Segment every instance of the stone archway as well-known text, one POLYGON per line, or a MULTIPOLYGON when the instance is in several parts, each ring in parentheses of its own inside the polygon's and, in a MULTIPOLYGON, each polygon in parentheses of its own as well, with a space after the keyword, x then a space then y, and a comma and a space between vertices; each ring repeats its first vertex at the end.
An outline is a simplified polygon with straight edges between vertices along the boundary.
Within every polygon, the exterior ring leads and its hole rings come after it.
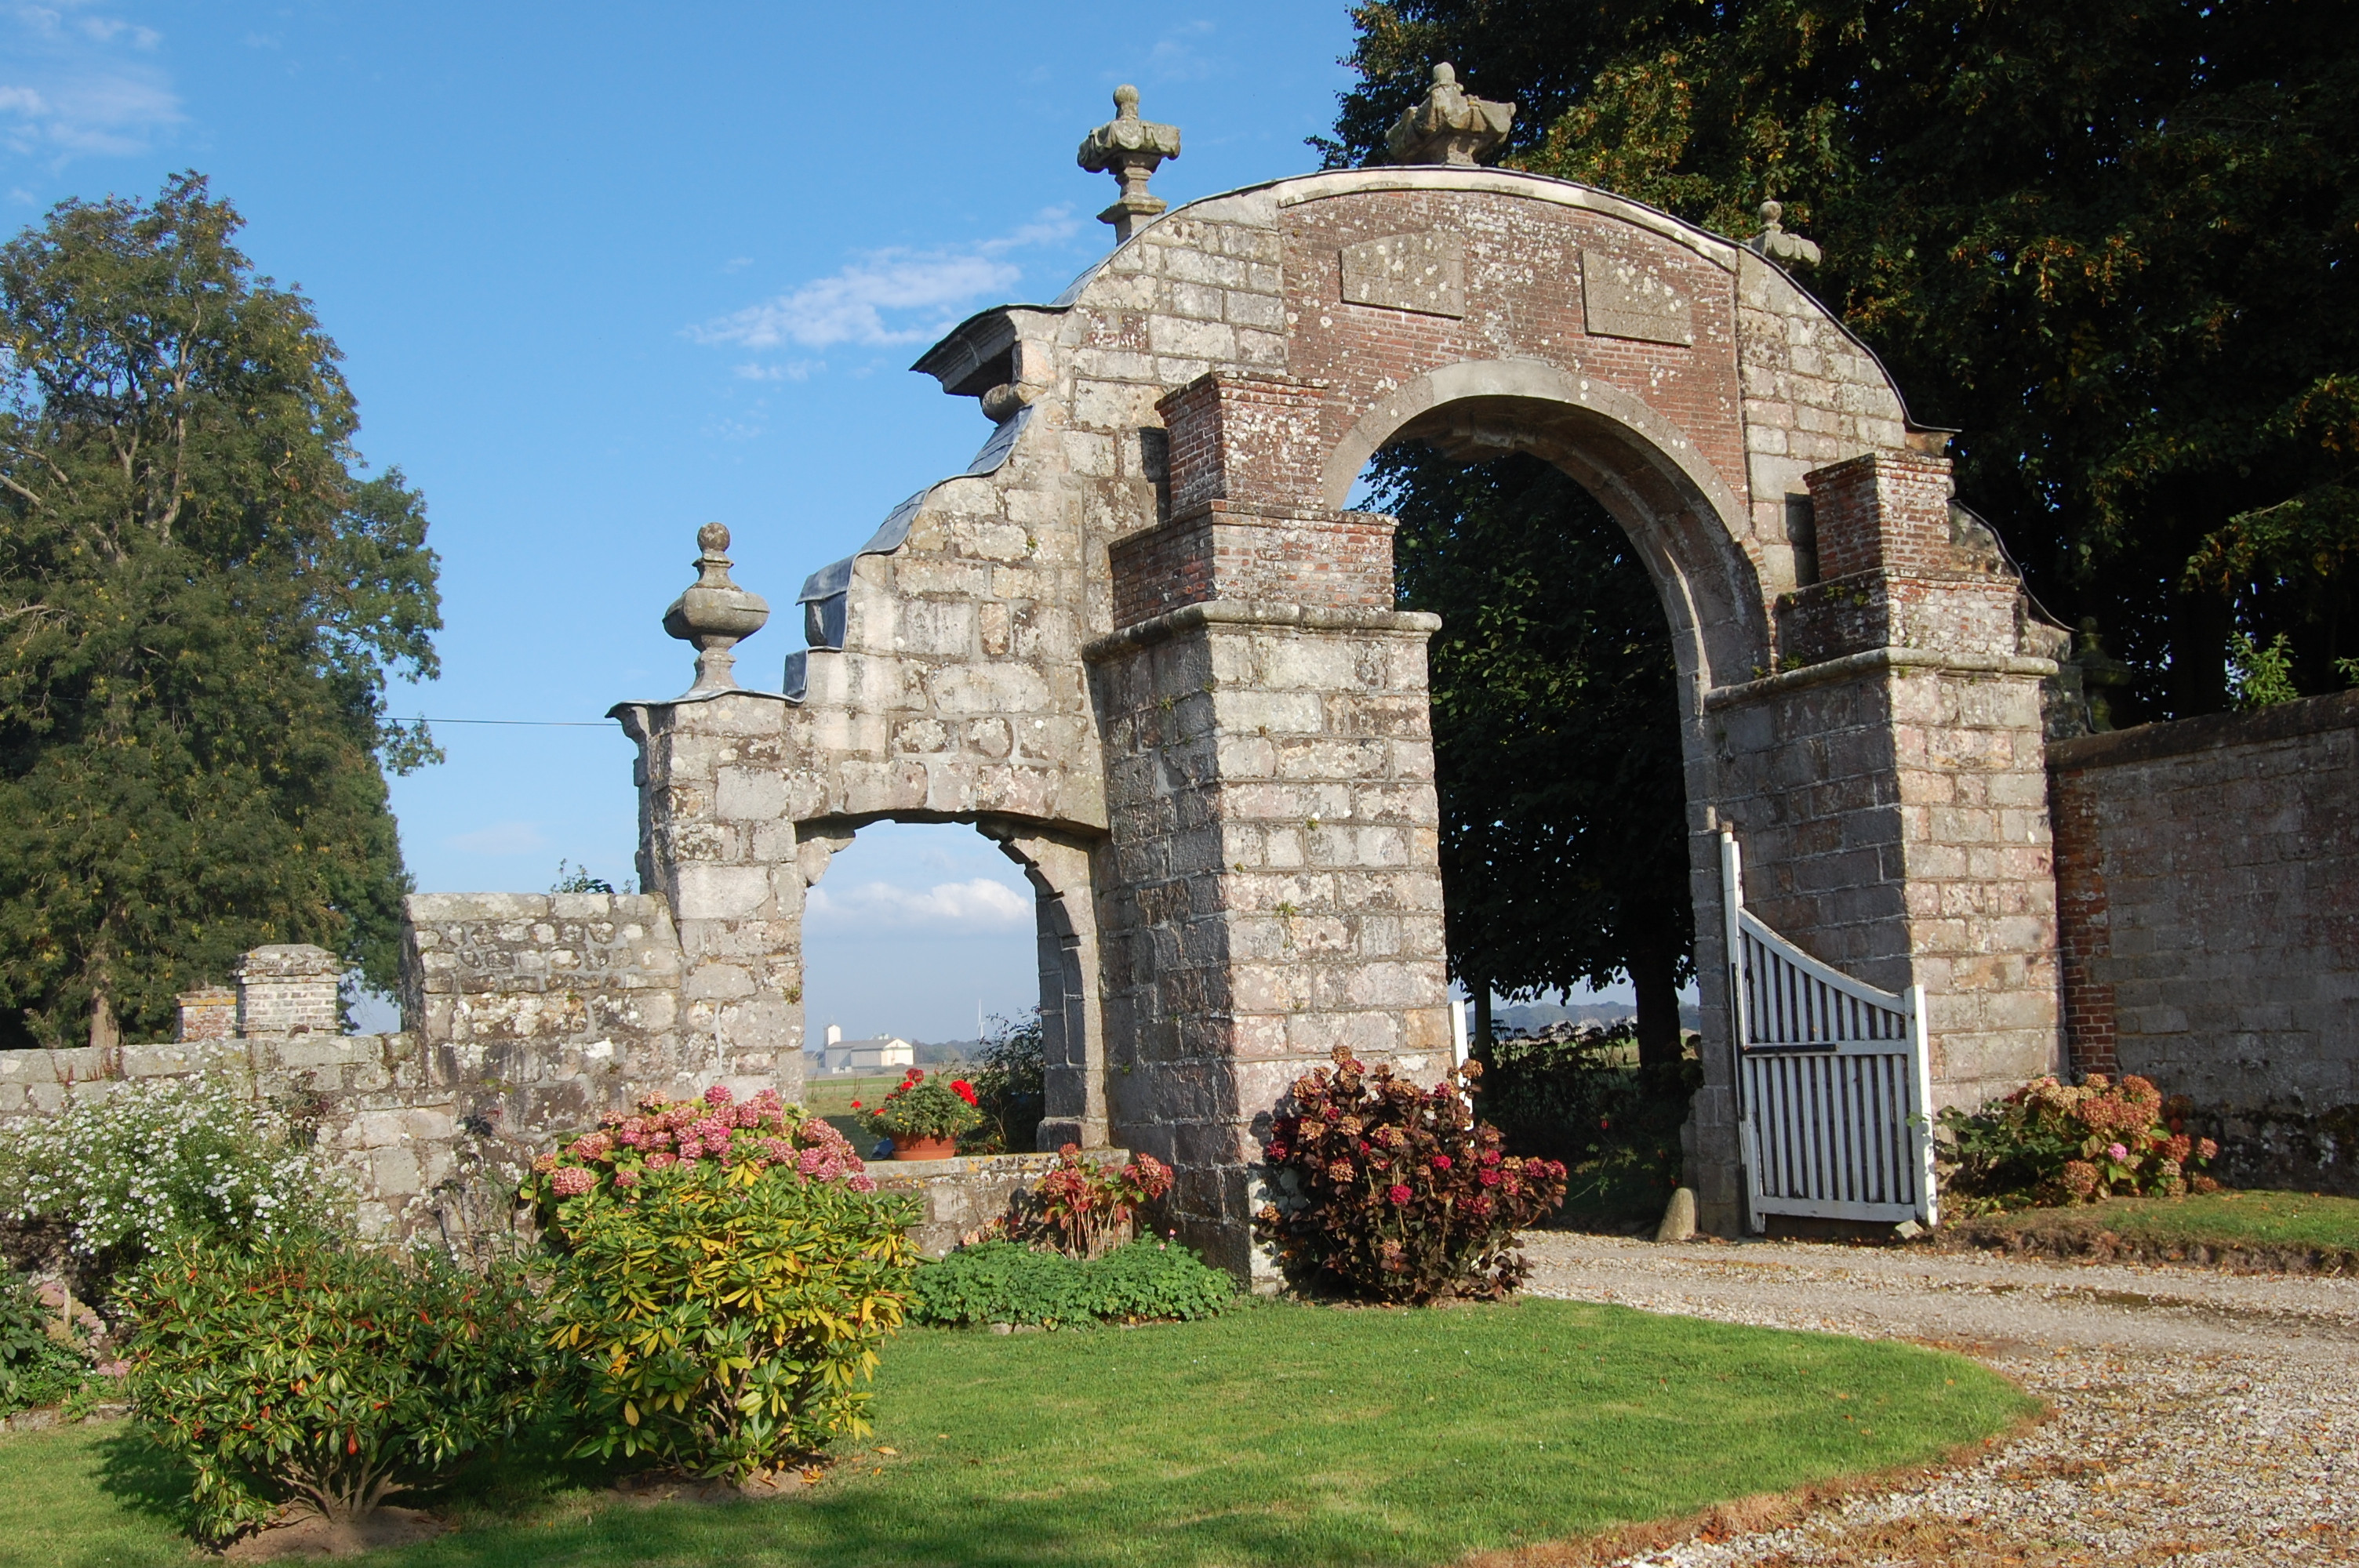
POLYGON ((691 1025, 782 1086, 799 1068, 800 866, 847 825, 888 816, 977 821, 1025 860, 1042 896, 1043 990, 1063 1025, 1053 1136, 1150 1149, 1179 1168, 1178 1217, 1193 1241, 1242 1271, 1260 1125, 1294 1076, 1337 1044, 1434 1072, 1449 1052, 1423 643, 1436 622, 1393 608, 1390 519, 1341 510, 1353 477, 1383 442, 1409 435, 1479 450, 1522 444, 1572 471, 1623 521, 1657 577, 1680 644, 1709 1070, 1690 1154, 1707 1226, 1734 1227, 1737 1183, 1712 838, 1724 823, 1746 838, 1756 909, 1818 955, 1882 986, 1925 986, 1942 1096, 1965 1100, 2059 1061, 2039 695, 2056 647, 1984 542, 1952 522, 1940 433, 1917 429, 1875 360, 1775 264, 1647 208, 1567 182, 1467 167, 1313 174, 1201 200, 1147 222, 1053 304, 984 311, 919 360, 951 394, 977 398, 994 429, 973 465, 898 507, 863 552, 815 574, 801 594, 808 648, 787 658, 779 697, 722 688, 616 710, 642 746, 642 876, 671 900, 691 1025))

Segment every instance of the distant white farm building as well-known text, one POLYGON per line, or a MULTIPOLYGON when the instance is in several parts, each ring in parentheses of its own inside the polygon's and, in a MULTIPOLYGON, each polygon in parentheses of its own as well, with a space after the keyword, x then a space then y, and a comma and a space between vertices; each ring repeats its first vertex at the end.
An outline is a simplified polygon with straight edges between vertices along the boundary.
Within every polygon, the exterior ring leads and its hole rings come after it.
POLYGON ((829 1073, 881 1071, 915 1065, 913 1044, 893 1036, 852 1040, 842 1040, 841 1027, 832 1024, 827 1027, 824 1047, 810 1054, 820 1057, 820 1070, 829 1073))

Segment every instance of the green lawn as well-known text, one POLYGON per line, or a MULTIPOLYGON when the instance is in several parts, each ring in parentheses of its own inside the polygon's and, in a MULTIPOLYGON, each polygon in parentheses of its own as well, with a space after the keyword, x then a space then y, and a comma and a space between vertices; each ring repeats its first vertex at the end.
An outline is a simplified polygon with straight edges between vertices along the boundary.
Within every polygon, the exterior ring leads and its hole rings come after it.
POLYGON ((2086 1207, 2025 1211, 1973 1221, 1977 1228, 2052 1228, 2101 1229, 2171 1245, 2304 1247, 2359 1253, 2359 1199, 2270 1190, 2241 1190, 2193 1195, 2181 1199, 2114 1199, 2086 1207))
MULTIPOLYGON (((2005 1428, 2035 1408, 2028 1396, 1975 1363, 1912 1346, 1736 1327, 1583 1304, 1528 1300, 1504 1306, 1417 1312, 1353 1311, 1263 1303, 1201 1324, 1027 1336, 913 1331, 887 1350, 874 1438, 849 1446, 830 1477, 783 1500, 709 1507, 615 1505, 586 1474, 511 1461, 469 1493, 432 1502, 463 1527, 443 1540, 368 1561, 437 1568, 668 1568, 671 1565, 1053 1565, 1444 1564, 1468 1552, 1686 1513, 1733 1497, 1930 1459, 2005 1428)), ((190 1562, 168 1523, 168 1478, 125 1428, 0 1437, 0 1562, 71 1568, 190 1562)))

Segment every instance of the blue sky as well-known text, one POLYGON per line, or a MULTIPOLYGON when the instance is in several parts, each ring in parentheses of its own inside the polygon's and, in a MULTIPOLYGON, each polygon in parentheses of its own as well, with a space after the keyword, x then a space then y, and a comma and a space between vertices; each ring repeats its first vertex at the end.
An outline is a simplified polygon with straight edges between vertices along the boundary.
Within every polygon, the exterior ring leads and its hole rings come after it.
MULTIPOLYGON (((152 196, 168 171, 196 168, 246 216, 242 243, 261 272, 303 288, 345 355, 370 462, 400 468, 427 496, 445 601, 440 681, 394 689, 396 712, 433 717, 448 762, 393 785, 406 858, 422 891, 543 891, 564 859, 621 885, 633 872, 632 746, 603 715, 617 700, 673 696, 690 684, 692 657, 660 632, 660 611, 690 579, 698 524, 728 524, 738 581, 772 600, 772 625, 740 649, 740 678, 767 686, 799 637, 791 600, 808 572, 854 549, 902 497, 964 465, 989 429, 973 406, 906 368, 942 330, 988 303, 1049 299, 1112 243, 1100 211, 1114 184, 1074 167, 1073 151, 1124 81, 1140 86, 1145 114, 1182 127, 1184 152, 1153 183, 1173 203, 1316 167, 1305 138, 1329 130, 1353 35, 1343 0, 1130 9, 1094 5, 269 5, 0 2, 0 215, 13 232, 66 197, 152 196)), ((1034 1001, 1029 893, 1011 863, 964 827, 875 827, 835 860, 806 922, 810 1023, 924 1039, 971 1038, 976 1011, 1013 1014, 1034 1001)))
MULTIPOLYGON (((199 168, 248 219, 242 243, 261 272, 302 287, 346 357, 370 461, 401 468, 427 496, 445 597, 440 682, 395 691, 397 711, 442 718, 573 721, 583 728, 437 725, 449 762, 393 785, 406 857, 425 891, 545 890, 563 858, 619 882, 630 873, 636 819, 629 742, 600 716, 617 699, 669 697, 689 685, 691 657, 658 627, 663 605, 690 580, 695 527, 715 518, 734 529, 737 579, 785 611, 741 650, 740 676, 765 685, 799 637, 790 602, 804 575, 863 541, 897 501, 964 464, 988 430, 973 406, 905 369, 940 330, 991 302, 1048 298, 1107 247, 1112 180, 1074 168, 1073 150, 1125 80, 1140 86, 1147 115, 1182 126, 1185 150, 1154 182, 1174 202, 1315 167, 1303 138, 1328 129, 1352 33, 1342 0, 1129 9, 1095 5, 262 5, 0 3, 0 213, 13 232, 66 197, 152 196, 168 170, 199 168)), ((929 1038, 970 1037, 976 1008, 1010 1013, 1032 1001, 1029 897, 1013 866, 964 828, 872 830, 831 870, 809 926, 810 1023, 929 1038)))

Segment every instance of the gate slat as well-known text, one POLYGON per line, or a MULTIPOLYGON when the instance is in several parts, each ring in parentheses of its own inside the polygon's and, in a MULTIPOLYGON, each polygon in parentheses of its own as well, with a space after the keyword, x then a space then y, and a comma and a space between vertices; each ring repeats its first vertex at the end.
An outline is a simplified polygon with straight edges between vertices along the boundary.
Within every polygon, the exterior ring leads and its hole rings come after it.
POLYGON ((1732 831, 1723 829, 1723 881, 1743 1137, 1748 1159, 1746 1189, 1755 1227, 1771 1213, 1886 1222, 1913 1217, 1930 1224, 1938 1213, 1931 1178, 1930 1107, 1921 991, 1886 993, 1816 960, 1744 908, 1741 857, 1732 831))

